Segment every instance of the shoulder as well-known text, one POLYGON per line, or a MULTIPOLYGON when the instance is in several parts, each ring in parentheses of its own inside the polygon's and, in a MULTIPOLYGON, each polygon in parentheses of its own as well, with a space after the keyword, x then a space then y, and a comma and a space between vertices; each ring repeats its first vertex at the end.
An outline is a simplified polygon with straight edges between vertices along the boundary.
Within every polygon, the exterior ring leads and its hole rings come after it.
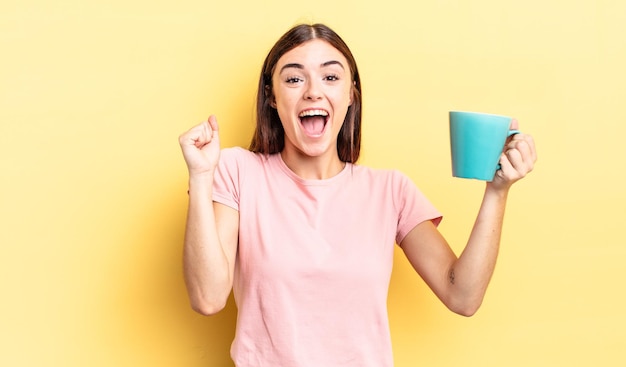
POLYGON ((406 203, 424 200, 425 198, 417 185, 408 175, 397 169, 381 169, 362 166, 354 166, 354 178, 371 193, 371 198, 378 197, 388 201, 397 207, 404 207, 406 203))
POLYGON ((266 175, 270 172, 276 171, 278 166, 276 155, 269 155, 253 152, 241 147, 228 147, 221 150, 217 172, 221 174, 244 182, 247 177, 261 177, 258 175, 266 175))
POLYGON ((390 169, 372 168, 367 166, 355 165, 353 167, 353 173, 357 178, 377 183, 383 183, 397 187, 401 187, 411 183, 411 179, 404 173, 396 169, 390 169))
POLYGON ((256 154, 248 150, 238 146, 233 147, 221 148, 220 158, 231 160, 241 160, 250 159, 257 155, 256 154))
POLYGON ((261 163, 267 160, 267 156, 252 152, 246 149, 241 147, 236 146, 234 147, 229 147, 221 149, 220 158, 220 164, 227 166, 233 166, 252 165, 261 163))
POLYGON ((264 170, 263 166, 263 162, 267 160, 266 156, 254 153, 241 147, 230 147, 221 149, 219 162, 214 177, 214 200, 224 203, 232 207, 236 207, 234 203, 238 202, 241 189, 256 181, 248 178, 256 178, 264 170))

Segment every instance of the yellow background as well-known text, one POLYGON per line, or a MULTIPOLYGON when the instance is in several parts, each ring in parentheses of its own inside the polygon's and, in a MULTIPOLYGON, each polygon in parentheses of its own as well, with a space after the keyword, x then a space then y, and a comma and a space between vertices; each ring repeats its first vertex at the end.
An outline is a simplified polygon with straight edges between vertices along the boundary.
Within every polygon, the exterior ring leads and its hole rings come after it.
POLYGON ((499 263, 482 309, 471 319, 456 316, 442 307, 398 252, 388 301, 396 366, 623 366, 626 362, 625 232, 626 182, 624 175, 626 116, 626 2, 617 0, 529 1, 291 1, 3 0, 0 6, 0 332, 0 366, 231 366, 228 349, 234 333, 235 309, 232 298, 225 311, 209 319, 191 312, 181 277, 181 246, 186 205, 186 171, 177 141, 178 135, 213 113, 219 115, 223 146, 247 145, 252 129, 254 91, 263 57, 280 35, 297 22, 326 22, 343 36, 357 57, 364 85, 364 128, 362 165, 400 169, 409 175, 446 216, 440 228, 458 252, 464 245, 480 202, 483 183, 451 178, 448 145, 447 110, 460 109, 513 115, 536 140, 540 158, 533 174, 515 186, 511 193, 499 263))

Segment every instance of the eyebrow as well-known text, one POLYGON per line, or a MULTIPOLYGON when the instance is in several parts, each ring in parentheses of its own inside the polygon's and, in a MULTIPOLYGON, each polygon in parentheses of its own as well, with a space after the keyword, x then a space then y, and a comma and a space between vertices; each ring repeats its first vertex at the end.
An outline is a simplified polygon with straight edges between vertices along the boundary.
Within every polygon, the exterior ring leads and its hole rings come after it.
MULTIPOLYGON (((300 69, 304 69, 304 67, 302 64, 294 63, 288 63, 290 64, 285 64, 280 70, 281 74, 285 69, 291 68, 300 69)), ((326 67, 332 65, 338 65, 343 69, 345 69, 342 63, 338 61, 334 60, 330 60, 330 61, 325 62, 320 65, 322 67, 326 67)))

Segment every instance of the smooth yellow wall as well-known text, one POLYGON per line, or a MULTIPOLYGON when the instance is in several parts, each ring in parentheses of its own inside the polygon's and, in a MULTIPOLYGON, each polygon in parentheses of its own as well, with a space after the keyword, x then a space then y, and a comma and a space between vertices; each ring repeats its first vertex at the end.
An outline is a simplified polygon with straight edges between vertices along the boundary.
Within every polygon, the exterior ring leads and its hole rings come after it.
POLYGON ((456 108, 517 116, 523 130, 535 136, 540 156, 535 172, 511 192, 500 259, 482 310, 469 320, 452 314, 439 303, 398 252, 389 303, 396 366, 623 366, 626 362, 625 234, 626 181, 624 174, 626 119, 626 1, 601 1, 335 1, 177 1, 113 0, 87 1, 3 0, 0 6, 0 366, 231 366, 228 353, 236 315, 233 300, 221 314, 207 319, 191 312, 181 278, 181 245, 186 204, 186 172, 176 137, 212 113, 219 115, 223 145, 247 145, 252 129, 252 109, 257 75, 266 52, 282 33, 298 22, 325 22, 337 30, 351 47, 359 63, 364 89, 364 128, 362 164, 399 169, 410 175, 446 217, 440 228, 458 252, 468 235, 482 194, 482 183, 451 178, 449 165, 447 111, 456 108))

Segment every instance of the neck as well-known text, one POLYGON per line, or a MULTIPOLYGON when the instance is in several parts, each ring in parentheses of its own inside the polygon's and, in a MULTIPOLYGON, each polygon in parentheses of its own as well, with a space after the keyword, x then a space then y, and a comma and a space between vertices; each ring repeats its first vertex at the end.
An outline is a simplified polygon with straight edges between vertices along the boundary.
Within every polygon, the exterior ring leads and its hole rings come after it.
POLYGON ((340 173, 344 168, 346 164, 339 159, 337 152, 326 154, 319 156, 312 157, 293 150, 285 149, 280 153, 284 162, 290 170, 302 179, 311 180, 320 180, 330 178, 340 173))

